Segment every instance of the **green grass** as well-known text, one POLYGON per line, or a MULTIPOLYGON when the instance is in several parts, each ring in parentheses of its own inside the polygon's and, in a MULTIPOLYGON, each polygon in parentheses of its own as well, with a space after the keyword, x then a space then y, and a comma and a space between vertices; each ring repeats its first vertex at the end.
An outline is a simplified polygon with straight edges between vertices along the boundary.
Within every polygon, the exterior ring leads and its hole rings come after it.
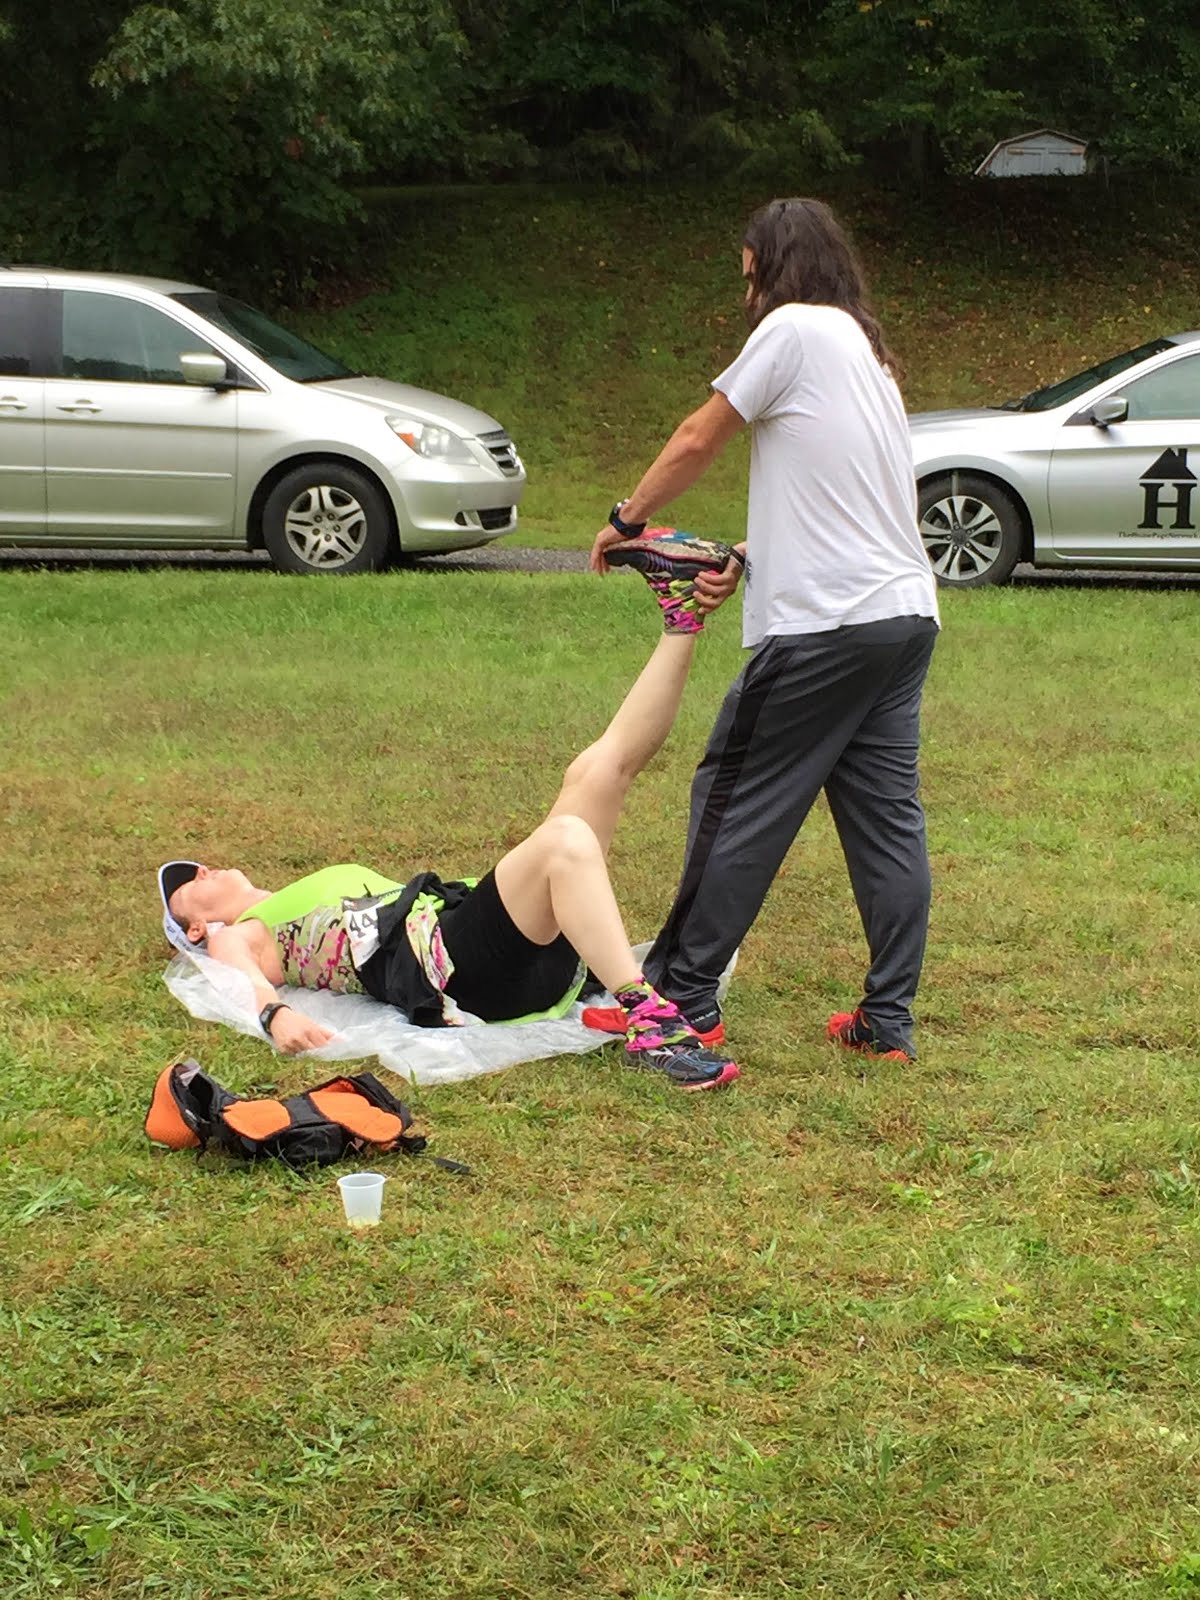
MULTIPOLYGON (((294 582, 261 572, 2 573, 0 1035, 7 1187, 0 1208, 0 1593, 8 1597, 360 1600, 624 1596, 631 1600, 1035 1600, 1200 1595, 1198 1351, 1200 748, 1189 676, 1197 639, 1193 594, 1030 588, 949 596, 928 697, 924 773, 937 887, 916 1067, 865 1069, 822 1044, 824 1015, 854 997, 862 943, 827 814, 814 814, 745 946, 729 1010, 746 1077, 725 1096, 689 1097, 623 1072, 611 1053, 542 1064, 412 1096, 437 1150, 473 1164, 471 1183, 419 1163, 397 1165, 380 1230, 363 1239, 343 1230, 333 1184, 151 1150, 139 1127, 160 1066, 189 1052, 231 1087, 299 1086, 316 1073, 185 1015, 164 990, 152 871, 175 851, 245 865, 268 885, 334 858, 465 871, 486 865, 534 821, 568 755, 600 726, 653 638, 642 586, 584 577, 412 572, 347 583, 294 582)), ((732 613, 705 638, 676 736, 635 790, 612 865, 633 934, 649 935, 666 906, 680 855, 690 769, 739 655, 732 613)))
MULTIPOLYGON (((585 190, 516 187, 379 193, 373 199, 378 231, 372 282, 351 286, 349 304, 298 314, 304 332, 360 369, 415 383, 477 403, 511 429, 530 472, 516 543, 563 546, 587 545, 616 497, 629 491, 677 421, 705 400, 709 381, 734 357, 745 335, 740 272, 740 230, 752 207, 771 196, 772 188, 728 185, 713 189, 585 190)), ((863 252, 886 334, 907 365, 906 398, 910 410, 1001 401, 1156 335, 1195 326, 1200 274, 1193 245, 1200 212, 1189 195, 1162 196, 1063 181, 1048 184, 962 183, 917 199, 866 189, 857 177, 821 187, 848 222, 863 252)), ((677 524, 737 535, 744 529, 745 440, 737 441, 698 487, 670 510, 677 524)))

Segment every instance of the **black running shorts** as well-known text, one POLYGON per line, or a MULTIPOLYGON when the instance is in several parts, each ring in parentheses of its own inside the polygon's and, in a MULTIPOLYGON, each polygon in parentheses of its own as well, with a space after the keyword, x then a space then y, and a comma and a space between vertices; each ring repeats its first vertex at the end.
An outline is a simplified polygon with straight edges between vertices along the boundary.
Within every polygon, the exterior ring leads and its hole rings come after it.
POLYGON ((464 1010, 486 1021, 505 1021, 550 1009, 568 992, 579 970, 579 956, 561 933, 550 945, 537 945, 518 930, 504 905, 490 871, 457 907, 441 912, 438 920, 446 949, 455 968, 445 992, 464 1010))

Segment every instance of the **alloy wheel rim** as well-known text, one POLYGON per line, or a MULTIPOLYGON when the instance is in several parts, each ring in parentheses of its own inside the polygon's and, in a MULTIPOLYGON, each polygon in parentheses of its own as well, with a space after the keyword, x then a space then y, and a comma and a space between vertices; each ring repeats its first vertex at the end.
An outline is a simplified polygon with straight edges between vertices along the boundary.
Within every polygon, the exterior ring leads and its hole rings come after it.
POLYGON ((929 506, 920 522, 920 534, 928 557, 936 575, 949 581, 964 581, 983 576, 993 568, 1002 553, 1003 529, 996 513, 986 502, 973 495, 945 495, 929 506))
POLYGON ((368 525, 366 514, 354 495, 344 489, 331 485, 316 485, 301 491, 290 504, 284 516, 284 529, 288 545, 301 561, 312 568, 333 569, 347 565, 361 554, 367 537, 368 525))

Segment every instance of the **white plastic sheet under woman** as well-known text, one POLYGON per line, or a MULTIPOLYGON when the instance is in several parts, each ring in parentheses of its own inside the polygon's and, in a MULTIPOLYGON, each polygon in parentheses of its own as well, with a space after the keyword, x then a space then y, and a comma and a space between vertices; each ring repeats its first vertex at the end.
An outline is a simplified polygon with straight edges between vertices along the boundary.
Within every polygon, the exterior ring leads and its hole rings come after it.
MULTIPOLYGON (((561 1020, 513 1024, 471 1022, 463 1026, 431 1029, 412 1026, 400 1011, 366 995, 280 988, 280 997, 335 1033, 335 1037, 319 1050, 304 1053, 307 1060, 340 1061, 377 1058, 381 1065, 417 1084, 448 1083, 502 1070, 515 1064, 567 1054, 581 1054, 614 1042, 613 1037, 582 1026, 582 1005, 578 1004, 561 1020)), ((204 949, 174 937, 177 954, 163 974, 167 987, 191 1015, 201 1020, 221 1023, 268 1044, 259 1023, 253 987, 246 975, 208 956, 204 949)), ((733 966, 732 961, 719 986, 723 998, 733 966)), ((587 1002, 598 1006, 616 1003, 607 996, 587 1002)), ((644 944, 634 952, 640 957, 650 948, 644 944)))

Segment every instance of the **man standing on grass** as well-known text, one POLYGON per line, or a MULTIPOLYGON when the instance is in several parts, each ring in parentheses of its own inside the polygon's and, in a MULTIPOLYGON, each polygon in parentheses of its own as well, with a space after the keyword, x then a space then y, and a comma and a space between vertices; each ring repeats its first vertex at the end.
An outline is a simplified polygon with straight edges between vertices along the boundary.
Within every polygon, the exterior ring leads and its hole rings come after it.
MULTIPOLYGON (((724 1040, 716 982, 750 925, 818 793, 824 789, 840 838, 871 956, 860 1006, 830 1018, 827 1035, 842 1045, 891 1058, 914 1058, 912 1010, 925 948, 931 890, 924 817, 918 794, 919 713, 923 686, 938 630, 935 583, 919 537, 911 450, 894 361, 868 303, 863 275, 847 237, 828 208, 813 199, 771 201, 750 218, 741 253, 751 334, 736 361, 714 381, 711 399, 679 426, 631 495, 617 505, 593 544, 591 566, 603 573, 606 550, 641 534, 648 519, 693 484, 743 425, 753 426, 747 529, 743 643, 755 651, 724 701, 693 783, 686 855, 676 899, 646 963, 646 979, 675 1004, 705 1041, 724 1040)), ((707 607, 719 605, 736 589, 742 565, 731 560, 724 572, 696 582, 707 607)))

